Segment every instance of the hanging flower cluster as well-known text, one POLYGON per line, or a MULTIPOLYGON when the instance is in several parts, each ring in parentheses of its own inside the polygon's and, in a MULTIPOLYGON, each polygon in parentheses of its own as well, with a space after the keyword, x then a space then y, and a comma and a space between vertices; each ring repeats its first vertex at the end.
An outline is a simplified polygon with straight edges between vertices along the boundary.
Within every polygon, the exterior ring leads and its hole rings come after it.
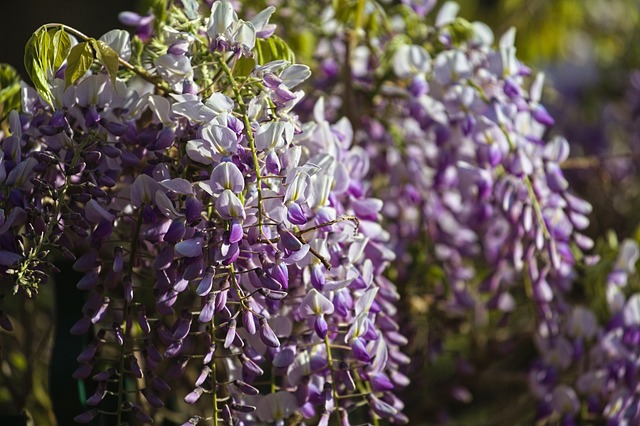
MULTIPOLYGON (((357 103, 369 101, 359 117, 357 141, 369 153, 374 193, 384 201, 383 213, 398 253, 407 252, 416 241, 426 241, 423 248, 443 267, 450 291, 445 296, 447 309, 464 311, 481 305, 507 313, 514 309, 513 287, 524 273, 531 282, 531 295, 537 306, 539 317, 553 329, 554 313, 570 285, 575 260, 571 247, 590 249, 594 242, 579 232, 588 226, 589 204, 571 194, 560 166, 569 156, 569 143, 559 136, 545 142, 545 129, 554 122, 541 103, 544 74, 537 74, 528 90, 523 87, 532 71, 516 59, 513 28, 501 37, 496 49, 492 32, 482 23, 470 23, 456 17, 458 6, 449 1, 440 9, 433 27, 423 25, 424 32, 401 25, 366 45, 357 46, 350 54, 350 66, 357 103)), ((343 86, 332 85, 334 51, 344 52, 344 29, 329 10, 335 30, 320 45, 318 54, 323 60, 324 79, 320 78, 316 85, 339 98, 343 86)), ((333 98, 334 112, 342 100, 333 98)), ((434 7, 428 2, 420 7, 434 7)))
POLYGON ((88 295, 72 334, 92 334, 92 341, 80 355, 74 378, 97 381, 97 391, 87 399, 88 410, 75 418, 81 424, 100 416, 111 416, 108 423, 151 422, 165 404, 184 390, 180 411, 189 425, 197 422, 260 424, 306 418, 327 424, 333 415, 347 425, 350 418, 406 422, 401 403, 391 392, 409 381, 398 369, 409 360, 399 349, 406 341, 395 322, 397 290, 382 274, 394 255, 386 246, 389 235, 379 224, 382 201, 370 196, 367 153, 353 144, 353 130, 346 119, 331 125, 324 118, 320 101, 313 121, 301 122, 292 110, 304 95, 297 87, 310 76, 309 68, 274 56, 274 50, 287 51, 268 22, 275 8, 269 7, 248 21, 240 20, 229 1, 216 1, 204 18, 196 1, 184 1, 147 17, 125 12, 121 20, 137 27, 138 38, 132 40, 126 31, 114 30, 95 41, 65 26, 42 27, 29 43, 37 54, 30 69, 37 89, 22 87, 22 111, 10 112, 10 134, 1 139, 0 269, 14 278, 16 291, 32 295, 54 269, 49 252, 74 260, 74 269, 84 275, 75 285, 88 295))
POLYGON ((638 394, 638 368, 640 364, 637 348, 640 341, 640 295, 629 283, 630 277, 636 273, 636 264, 640 256, 640 250, 636 241, 627 239, 620 244, 619 252, 607 277, 603 299, 607 319, 600 324, 596 309, 585 306, 572 306, 564 315, 560 332, 551 338, 538 338, 536 342, 540 356, 529 373, 529 381, 533 394, 538 400, 538 417, 543 421, 549 423, 561 421, 566 424, 573 424, 582 417, 605 420, 610 425, 636 424, 640 419, 640 400, 638 394))
MULTIPOLYGON (((533 75, 530 69, 516 58, 515 32, 512 28, 497 40, 486 25, 457 18, 458 5, 447 1, 438 11, 432 26, 424 18, 436 2, 415 2, 387 9, 362 8, 360 22, 370 22, 366 39, 361 29, 344 20, 347 6, 329 7, 323 11, 324 26, 315 57, 322 63, 314 82, 316 90, 327 98, 327 114, 343 113, 350 116, 356 128, 355 142, 368 153, 373 194, 383 201, 382 215, 398 258, 393 267, 400 279, 418 282, 413 289, 431 303, 427 310, 449 319, 469 317, 480 327, 497 311, 500 320, 495 323, 504 326, 522 301, 533 305, 536 316, 529 331, 551 345, 562 332, 567 312, 572 309, 567 300, 575 277, 576 253, 593 248, 593 241, 582 233, 589 225, 590 204, 571 193, 561 165, 569 157, 569 144, 563 137, 546 138, 545 132, 555 122, 541 103, 544 74, 533 75), (426 275, 436 265, 442 270, 439 274, 426 275), (383 12, 394 13, 404 19, 392 19, 383 12)), ((430 354, 440 354, 451 330, 443 329, 437 322, 429 336, 430 354)))
MULTIPOLYGON (((55 261, 65 258, 82 277, 75 285, 87 295, 71 334, 90 336, 72 377, 96 384, 77 423, 140 424, 180 417, 184 424, 295 424, 408 423, 397 392, 409 384, 405 332, 421 333, 398 309, 416 302, 428 317, 426 347, 411 348, 430 362, 451 349, 460 377, 473 369, 475 342, 462 350, 449 344, 472 328, 485 343, 535 345, 539 355, 527 373, 540 424, 604 421, 614 426, 640 422, 639 382, 640 297, 631 281, 640 255, 637 242, 625 239, 616 255, 594 266, 583 253, 595 245, 585 233, 592 205, 571 193, 562 168, 570 153, 566 139, 546 136, 554 121, 542 104, 544 74, 535 74, 516 57, 514 29, 497 39, 486 25, 457 17, 458 5, 446 1, 434 14, 436 0, 313 2, 273 2, 291 25, 279 33, 301 32, 312 40, 318 71, 296 62, 292 49, 276 34, 274 5, 257 12, 232 0, 156 0, 146 16, 123 11, 119 19, 136 34, 114 29, 96 40, 61 24, 44 25, 28 41, 25 64, 35 87, 21 84, 21 109, 9 112, 0 137, 0 274, 13 280, 14 292, 32 297, 56 270, 55 261), (602 293, 586 301, 573 283, 592 267, 607 271, 602 293), (303 19, 315 18, 308 28, 296 28, 301 10, 303 19), (400 293, 418 297, 400 302, 400 293)), ((456 401, 468 402, 473 394, 463 384, 449 391, 456 401)), ((0 328, 14 329, 0 298, 0 328)))

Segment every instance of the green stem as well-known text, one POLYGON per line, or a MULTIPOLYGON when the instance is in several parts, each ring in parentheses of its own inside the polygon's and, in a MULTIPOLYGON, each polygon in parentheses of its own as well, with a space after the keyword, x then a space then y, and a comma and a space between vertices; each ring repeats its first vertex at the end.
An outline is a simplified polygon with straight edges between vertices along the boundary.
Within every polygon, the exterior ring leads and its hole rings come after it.
POLYGON ((483 101, 487 104, 491 102, 489 98, 483 88, 476 83, 476 82, 471 79, 467 79, 467 84, 471 87, 475 89, 483 101))
POLYGON ((364 13, 365 0, 357 0, 354 23, 354 28, 346 33, 345 54, 344 81, 345 81, 344 100, 344 113, 351 123, 355 134, 359 126, 360 116, 357 111, 358 109, 355 100, 355 92, 353 78, 352 58, 359 42, 359 36, 362 29, 362 24, 364 13))
POLYGON ((539 223, 542 227, 544 236, 548 240, 551 238, 550 233, 544 220, 544 217, 534 189, 531 181, 528 176, 524 176, 524 181, 526 185, 529 196, 532 201, 533 206, 539 223))
MULTIPOLYGON (((379 417, 373 412, 371 412, 372 418, 372 422, 374 426, 379 426, 379 417)), ((370 383, 366 382, 365 384, 365 388, 367 393, 371 394, 373 393, 371 388, 370 383)))
MULTIPOLYGON (((212 385, 213 415, 213 425, 218 426, 218 408, 217 406, 218 402, 217 392, 216 371, 216 362, 214 357, 211 362, 211 375, 213 384, 212 385)), ((213 341, 214 338, 215 323, 212 318, 211 325, 212 323, 212 330, 211 335, 213 341)))
MULTIPOLYGON (((125 362, 125 350, 126 338, 131 330, 127 328, 127 322, 125 318, 122 332, 124 341, 120 348, 119 364, 118 368, 119 376, 117 397, 118 395, 117 416, 116 425, 120 425, 122 421, 122 408, 125 392, 124 388, 125 372, 124 364, 125 362)), ((130 254, 128 264, 128 269, 129 277, 133 277, 133 272, 139 241, 139 237, 141 226, 142 226, 144 205, 142 205, 139 210, 134 232, 132 238, 130 254)), ((123 314, 128 316, 128 310, 129 304, 125 298, 123 301, 123 314)))
POLYGON ((258 198, 258 222, 260 237, 263 237, 262 225, 263 227, 263 208, 262 183, 262 179, 257 151, 253 134, 251 130, 251 124, 247 113, 247 109, 242 96, 240 88, 234 77, 231 69, 221 56, 217 56, 217 60, 218 64, 228 78, 234 92, 242 117, 245 130, 252 156, 254 172, 256 176, 256 182, 258 198))
POLYGON ((333 359, 331 350, 331 346, 328 333, 327 332, 324 339, 325 349, 327 353, 327 359, 331 377, 332 381, 332 388, 333 396, 336 406, 340 405, 339 404, 339 397, 336 386, 337 381, 336 381, 334 365, 333 364, 333 359))
MULTIPOLYGON (((60 169, 65 176, 65 181, 61 188, 55 192, 57 192, 54 204, 54 209, 49 221, 47 222, 45 231, 37 240, 35 247, 31 248, 27 257, 21 264, 17 273, 18 277, 18 281, 27 293, 30 298, 33 289, 37 292, 37 286, 36 281, 30 272, 30 267, 38 263, 41 258, 41 253, 45 252, 45 246, 49 245, 51 237, 55 227, 60 225, 59 219, 65 205, 64 201, 68 189, 70 185, 70 176, 64 173, 63 165, 59 164, 60 169)), ((91 139, 88 135, 77 147, 73 147, 74 154, 69 167, 71 169, 77 166, 84 148, 91 143, 91 139)), ((15 287, 14 293, 19 288, 15 287)))
POLYGON ((231 283, 237 292, 240 299, 241 304, 243 308, 249 309, 245 302, 246 296, 245 298, 244 292, 238 283, 236 276, 235 266, 232 262, 229 266, 229 272, 228 274, 231 278, 231 283))
MULTIPOLYGON (((535 211, 538 222, 542 228, 545 239, 550 240, 550 233, 545 222, 539 202, 531 181, 529 177, 526 174, 523 178, 530 198, 535 211)), ((510 135, 508 130, 504 124, 505 123, 500 123, 499 127, 505 136, 509 144, 511 152, 515 152, 516 146, 510 135)), ((498 168, 498 172, 502 172, 504 171, 502 167, 498 168)))
POLYGON ((358 0, 356 8, 355 23, 354 29, 355 33, 354 42, 354 48, 357 44, 359 33, 362 28, 362 24, 364 13, 365 0, 358 0))

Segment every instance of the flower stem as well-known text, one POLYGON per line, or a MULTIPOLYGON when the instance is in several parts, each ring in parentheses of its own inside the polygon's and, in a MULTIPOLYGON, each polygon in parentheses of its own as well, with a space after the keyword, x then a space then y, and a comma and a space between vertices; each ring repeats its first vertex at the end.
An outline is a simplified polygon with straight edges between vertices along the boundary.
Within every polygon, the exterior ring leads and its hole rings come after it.
POLYGON ((262 225, 263 227, 263 200, 261 184, 262 186, 262 179, 257 151, 253 134, 251 128, 251 124, 247 113, 247 109, 241 94, 240 86, 239 86, 234 77, 231 69, 221 56, 217 56, 217 60, 218 64, 226 75, 233 89, 242 117, 246 136, 248 140, 252 156, 254 172, 256 176, 256 182, 258 198, 258 224, 261 238, 263 235, 262 225))
MULTIPOLYGON (((17 292, 19 287, 23 288, 29 297, 32 297, 31 291, 38 292, 37 281, 30 272, 34 266, 42 258, 41 254, 45 251, 45 247, 51 243, 51 238, 55 227, 60 226, 59 218, 63 211, 65 204, 64 200, 71 181, 70 176, 66 174, 62 162, 58 166, 65 177, 64 183, 54 198, 54 203, 53 212, 48 223, 47 221, 45 232, 35 239, 37 242, 34 247, 30 249, 29 253, 19 267, 16 273, 18 277, 17 281, 18 285, 14 288, 14 293, 17 292)), ((72 147, 75 152, 68 168, 73 169, 78 165, 81 154, 86 146, 92 143, 92 138, 87 135, 77 147, 72 147)))
POLYGON ((333 398, 337 406, 339 403, 339 396, 337 391, 336 384, 335 370, 333 364, 333 359, 331 349, 331 344, 329 340, 329 334, 327 333, 324 338, 324 342, 327 355, 327 360, 330 371, 332 381, 331 385, 332 385, 333 398))
MULTIPOLYGON (((117 395, 118 399, 117 412, 117 418, 116 425, 120 425, 122 421, 123 403, 125 393, 124 389, 125 369, 124 370, 126 337, 131 331, 127 326, 127 321, 125 317, 123 324, 123 336, 125 340, 121 346, 120 351, 118 371, 118 390, 117 395)), ((139 210, 134 232, 132 238, 130 254, 128 264, 128 272, 130 277, 132 276, 138 247, 140 230, 142 225, 144 204, 142 205, 139 210)), ((123 312, 124 316, 129 315, 128 308, 129 302, 124 298, 123 312)))
MULTIPOLYGON (((217 408, 218 400, 217 392, 216 371, 216 362, 213 358, 211 362, 211 366, 212 388, 213 412, 213 425, 218 426, 218 406, 217 408)), ((214 332, 215 328, 214 325, 214 321, 212 318, 212 340, 214 337, 214 332)))

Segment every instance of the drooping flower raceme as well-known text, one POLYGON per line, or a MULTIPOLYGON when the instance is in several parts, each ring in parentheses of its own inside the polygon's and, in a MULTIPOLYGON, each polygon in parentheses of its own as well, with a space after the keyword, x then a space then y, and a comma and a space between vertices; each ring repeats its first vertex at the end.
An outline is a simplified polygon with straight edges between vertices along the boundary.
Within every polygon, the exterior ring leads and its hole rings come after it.
MULTIPOLYGON (((313 83, 326 98, 327 116, 344 112, 354 121, 356 145, 366 153, 372 194, 382 201, 381 213, 397 258, 393 267, 402 282, 410 283, 411 291, 430 315, 429 352, 434 355, 441 353, 449 334, 457 337, 457 331, 444 328, 440 322, 468 320, 472 328, 507 324, 523 301, 534 307, 536 326, 527 331, 532 335, 539 329, 549 340, 560 334, 574 275, 575 250, 589 250, 594 243, 582 233, 589 223, 590 204, 570 193, 561 165, 569 156, 569 144, 563 137, 546 138, 545 131, 554 121, 541 103, 544 74, 534 75, 516 56, 513 28, 497 40, 484 23, 470 23, 456 16, 459 7, 453 2, 444 3, 435 17, 435 25, 427 25, 422 16, 435 5, 431 2, 405 2, 404 19, 389 20, 371 7, 360 12, 371 22, 384 22, 390 25, 370 26, 366 41, 358 44, 340 6, 328 7, 323 15, 327 20, 316 54, 323 64, 313 83), (340 68, 350 76, 349 85, 335 79, 340 68), (492 324, 489 318, 501 318, 492 324)), ((348 341, 358 352, 360 329, 355 322, 348 341)), ((419 345, 415 350, 421 354, 425 348, 419 345)))
POLYGON ((639 257, 638 242, 626 238, 620 245, 618 254, 611 271, 608 275, 604 289, 606 296, 606 320, 600 322, 596 315, 597 310, 582 306, 573 306, 563 317, 561 332, 551 338, 542 335, 536 340, 540 356, 529 373, 530 386, 538 402, 538 417, 543 421, 549 423, 560 420, 569 423, 577 421, 583 416, 582 410, 586 411, 588 416, 601 419, 609 424, 617 425, 637 423, 640 419, 637 371, 640 360, 636 349, 639 341, 640 331, 640 294, 629 288, 628 279, 635 271, 635 265, 639 257))
POLYGON ((239 19, 230 1, 215 1, 207 17, 198 16, 189 0, 159 16, 121 15, 124 22, 138 26, 140 52, 133 53, 127 32, 109 32, 102 44, 80 37, 78 46, 96 46, 101 56, 84 58, 94 64, 81 73, 71 75, 80 66, 70 53, 40 91, 23 87, 23 111, 10 113, 10 134, 2 139, 1 169, 5 189, 0 199, 1 271, 15 276, 17 290, 34 291, 50 270, 45 258, 52 247, 74 261, 74 269, 84 275, 76 285, 88 295, 72 334, 90 333, 94 339, 79 357, 74 379, 97 381, 97 391, 87 399, 88 410, 75 419, 86 424, 98 415, 115 417, 107 423, 147 422, 163 419, 162 408, 176 395, 184 401, 177 406, 187 422, 241 420, 244 425, 298 418, 319 419, 378 416, 405 423, 401 402, 389 391, 407 384, 398 367, 407 360, 399 349, 406 342, 395 321, 397 291, 382 274, 394 255, 385 246, 388 236, 377 221, 382 202, 367 195, 365 152, 352 145, 352 130, 346 120, 331 126, 321 115, 304 123, 291 111, 304 94, 295 88, 311 75, 307 67, 276 58, 267 63, 256 45, 264 48, 275 28, 267 22, 275 8, 269 7, 247 22, 239 19), (119 54, 121 60, 144 58, 151 70, 135 63, 119 70, 103 58, 119 54), (117 408, 110 415, 100 408, 111 404, 117 408))

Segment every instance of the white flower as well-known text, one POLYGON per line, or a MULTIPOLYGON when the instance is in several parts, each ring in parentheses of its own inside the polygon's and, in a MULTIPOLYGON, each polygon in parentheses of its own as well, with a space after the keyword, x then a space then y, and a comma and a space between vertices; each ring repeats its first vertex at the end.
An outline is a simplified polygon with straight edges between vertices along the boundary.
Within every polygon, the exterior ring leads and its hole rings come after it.
POLYGON ((422 46, 414 45, 402 45, 397 50, 393 58, 393 68, 396 75, 401 78, 405 78, 429 72, 431 68, 430 57, 427 51, 422 46))

